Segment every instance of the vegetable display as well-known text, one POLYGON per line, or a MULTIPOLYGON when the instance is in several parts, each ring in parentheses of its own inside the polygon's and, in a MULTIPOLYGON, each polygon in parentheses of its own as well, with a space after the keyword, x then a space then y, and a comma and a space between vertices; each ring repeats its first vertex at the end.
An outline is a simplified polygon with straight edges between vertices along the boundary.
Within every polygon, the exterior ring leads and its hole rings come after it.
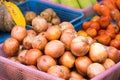
MULTIPOLYGON (((27 29, 21 25, 14 25, 12 29, 11 30, 11 37, 5 40, 3 44, 3 50, 7 56, 7 58, 20 64, 26 65, 32 69, 39 70, 54 76, 67 80, 89 80, 104 72, 113 66, 118 62, 120 61, 120 55, 119 51, 120 47, 120 36, 119 34, 120 24, 119 20, 116 16, 113 18, 114 15, 108 14, 109 10, 105 13, 103 13, 105 9, 109 9, 107 7, 99 4, 95 4, 94 9, 100 14, 95 16, 88 21, 87 21, 82 24, 82 30, 76 31, 74 27, 71 23, 66 21, 62 22, 61 23, 60 19, 54 11, 50 8, 44 10, 38 15, 36 15, 36 13, 27 11, 24 16, 27 24, 32 26, 32 28, 28 29, 27 29), (118 22, 119 22, 119 23, 115 24, 111 23, 112 19, 118 22), (101 8, 101 10, 100 11, 97 9, 101 8), (98 16, 101 15, 103 16, 98 16)), ((6 72, 7 76, 11 76, 12 75, 6 72)), ((96 1, 92 0, 90 0, 94 2, 92 4, 96 3, 96 1)), ((116 10, 117 14, 119 13, 116 10)), ((25 79, 29 79, 29 76, 28 78, 25 79)), ((106 4, 108 3, 103 3, 106 4)))
POLYGON ((21 27, 26 27, 26 23, 23 15, 20 10, 14 3, 5 1, 0 1, 0 16, 1 14, 0 21, 0 31, 6 32, 10 32, 13 27, 13 26, 18 25, 23 26, 21 27))
MULTIPOLYGON (((109 46, 105 47, 104 45, 99 43, 93 39, 89 35, 85 36, 79 34, 81 33, 75 30, 73 25, 69 22, 61 22, 60 24, 56 25, 48 25, 49 23, 43 18, 41 18, 45 21, 46 21, 46 28, 43 32, 41 29, 43 27, 39 26, 36 26, 39 28, 34 28, 26 30, 25 28, 16 25, 13 29, 12 28, 11 34, 14 32, 21 34, 23 34, 19 36, 20 39, 14 36, 11 36, 11 38, 6 39, 4 43, 3 44, 3 49, 6 55, 8 55, 8 59, 9 59, 37 70, 43 71, 51 75, 61 78, 71 80, 77 80, 81 79, 84 80, 93 78, 101 73, 115 65, 120 59, 119 50, 114 47, 109 46), (14 29, 17 28, 18 30, 14 29), (11 46, 12 44, 12 48, 11 46)), ((38 19, 35 19, 36 17, 32 20, 32 23, 38 21, 38 22, 42 20, 38 19)), ((36 23, 36 25, 38 24, 40 23, 36 23)))
POLYGON ((54 2, 60 4, 61 4, 75 8, 80 9, 84 9, 92 6, 97 3, 99 2, 96 0, 50 0, 48 1, 54 2))

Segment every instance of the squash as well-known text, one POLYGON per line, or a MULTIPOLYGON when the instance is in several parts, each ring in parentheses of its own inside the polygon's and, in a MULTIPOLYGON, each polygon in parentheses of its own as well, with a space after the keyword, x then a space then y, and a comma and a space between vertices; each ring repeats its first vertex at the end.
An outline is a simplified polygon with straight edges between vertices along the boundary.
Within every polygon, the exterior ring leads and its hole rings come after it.
POLYGON ((5 1, 0 1, 0 31, 6 32, 10 32, 12 28, 16 25, 18 25, 24 27, 26 26, 26 22, 24 17, 21 11, 20 10, 14 3, 5 1))

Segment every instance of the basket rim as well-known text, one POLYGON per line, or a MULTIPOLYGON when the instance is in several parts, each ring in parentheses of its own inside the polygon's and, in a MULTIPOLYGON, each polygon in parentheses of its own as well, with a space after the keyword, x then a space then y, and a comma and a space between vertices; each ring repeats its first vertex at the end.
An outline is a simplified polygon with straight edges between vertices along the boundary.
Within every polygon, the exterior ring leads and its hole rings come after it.
POLYGON ((74 14, 79 15, 79 16, 75 18, 70 21, 69 22, 73 24, 74 23, 84 17, 84 13, 80 11, 80 12, 72 10, 58 6, 53 5, 47 2, 44 2, 40 0, 26 0, 25 2, 19 3, 17 5, 18 7, 24 4, 31 3, 38 3, 47 5, 52 7, 56 9, 59 9, 63 11, 69 12, 74 14))

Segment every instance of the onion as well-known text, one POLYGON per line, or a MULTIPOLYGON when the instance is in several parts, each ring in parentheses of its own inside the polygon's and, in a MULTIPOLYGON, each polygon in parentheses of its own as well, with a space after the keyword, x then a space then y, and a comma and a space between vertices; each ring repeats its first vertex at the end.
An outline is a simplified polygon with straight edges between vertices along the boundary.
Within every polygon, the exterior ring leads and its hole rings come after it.
POLYGON ((60 23, 59 25, 62 31, 69 28, 72 29, 74 29, 74 26, 69 22, 63 21, 65 22, 60 23))
POLYGON ((39 33, 39 32, 46 31, 48 27, 48 25, 47 21, 43 18, 39 16, 35 17, 32 21, 32 25, 34 30, 39 33))
POLYGON ((32 36, 36 36, 37 34, 34 30, 30 29, 28 30, 27 31, 27 37, 28 35, 32 36))
POLYGON ((69 78, 70 74, 70 72, 68 68, 64 66, 57 65, 53 65, 55 66, 51 66, 48 70, 47 73, 48 73, 57 77, 59 77, 67 80, 69 78))
POLYGON ((88 36, 86 37, 88 41, 89 46, 90 45, 93 44, 95 41, 91 38, 93 37, 88 36))
POLYGON ((36 65, 37 63, 37 59, 42 56, 42 52, 40 50, 36 49, 30 49, 30 51, 29 49, 25 55, 25 63, 29 65, 36 65))
POLYGON ((19 52, 18 55, 18 59, 21 63, 25 63, 25 56, 28 50, 23 50, 19 52))
POLYGON ((89 65, 87 69, 87 74, 89 78, 92 78, 105 71, 105 69, 102 64, 98 63, 93 63, 89 65))
POLYGON ((69 28, 71 29, 65 29, 62 33, 61 38, 60 36, 60 41, 61 41, 65 44, 66 50, 70 50, 70 45, 72 41, 76 36, 77 38, 77 32, 73 29, 69 28))
POLYGON ((29 35, 27 36, 23 39, 23 47, 26 49, 31 49, 32 47, 32 42, 34 38, 34 36, 29 35))
POLYGON ((102 64, 106 70, 107 69, 108 69, 115 65, 115 62, 111 59, 107 58, 102 64))
POLYGON ((48 42, 45 47, 45 51, 44 49, 45 54, 50 56, 54 58, 57 58, 61 56, 61 54, 62 56, 65 50, 65 47, 63 43, 61 41, 57 40, 53 40, 49 42, 48 42))
POLYGON ((87 38, 84 36, 79 36, 75 38, 74 38, 71 43, 70 48, 71 48, 71 52, 76 56, 83 56, 87 54, 89 50, 90 45, 89 44, 87 38))
POLYGON ((42 36, 36 36, 35 38, 34 36, 32 43, 32 47, 35 49, 43 50, 47 43, 48 42, 46 38, 42 36))
POLYGON ((120 59, 120 57, 119 50, 114 47, 110 46, 106 48, 108 53, 108 57, 114 61, 116 64, 120 59))
POLYGON ((46 72, 50 67, 57 64, 55 60, 50 56, 46 55, 44 55, 40 57, 37 61, 37 67, 38 69, 46 72))
POLYGON ((3 49, 6 55, 7 53, 8 56, 12 56, 17 55, 17 51, 19 50, 19 43, 16 39, 12 38, 7 38, 3 44, 3 49))
POLYGON ((87 79, 83 79, 85 78, 77 72, 76 71, 72 71, 70 72, 70 76, 69 80, 85 80, 87 79))
POLYGON ((60 57, 59 62, 60 60, 60 65, 61 63, 64 67, 65 66, 69 68, 72 68, 74 66, 75 58, 70 51, 65 51, 67 52, 63 52, 65 53, 60 57))
POLYGON ((11 33, 11 37, 15 38, 16 39, 21 42, 27 35, 27 31, 26 28, 25 28, 21 26, 19 26, 17 25, 13 27, 11 33))
POLYGON ((91 60, 95 62, 103 62, 108 56, 108 54, 106 48, 104 47, 105 46, 99 43, 93 43, 90 48, 89 55, 91 60))
POLYGON ((87 69, 90 64, 92 64, 92 62, 89 57, 85 56, 81 56, 83 57, 78 57, 75 62, 75 66, 77 70, 81 75, 86 76, 87 72, 87 69))
POLYGON ((40 32, 38 35, 38 36, 42 36, 46 38, 45 33, 46 35, 46 31, 42 31, 44 32, 40 32))
POLYGON ((58 40, 60 38, 61 34, 62 31, 60 29, 58 25, 54 25, 56 26, 50 26, 47 30, 45 35, 48 40, 58 40))

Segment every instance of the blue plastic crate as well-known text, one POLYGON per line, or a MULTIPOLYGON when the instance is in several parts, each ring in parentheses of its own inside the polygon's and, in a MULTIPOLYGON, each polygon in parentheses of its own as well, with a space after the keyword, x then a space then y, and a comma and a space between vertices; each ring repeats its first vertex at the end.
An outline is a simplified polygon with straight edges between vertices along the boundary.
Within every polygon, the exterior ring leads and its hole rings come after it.
POLYGON ((38 0, 28 0, 28 1, 21 3, 18 4, 18 6, 21 10, 24 15, 27 11, 33 11, 39 15, 40 13, 41 12, 46 9, 48 8, 52 8, 57 14, 60 18, 62 22, 63 21, 68 21, 72 23, 73 23, 77 20, 79 20, 85 15, 81 12, 77 12, 72 10, 67 9, 52 5, 53 4, 49 4, 45 2, 38 0))
POLYGON ((75 29, 78 31, 82 29, 82 24, 87 21, 88 21, 93 17, 88 17, 90 18, 87 18, 83 20, 80 20, 82 21, 75 23, 77 24, 74 24, 75 29))
MULTIPOLYGON (((38 14, 41 14, 39 13, 48 8, 52 8, 57 14, 60 18, 62 22, 65 21, 71 22, 73 25, 77 24, 77 22, 79 22, 84 15, 82 12, 77 12, 67 9, 66 9, 59 7, 55 6, 51 4, 46 3, 38 0, 39 1, 35 0, 30 0, 26 1, 22 3, 17 4, 17 5, 21 10, 24 15, 27 11, 33 11, 38 14)), ((11 37, 10 34, 11 33, 1 32, 0 33, 0 44, 4 42, 7 38, 11 37)), ((27 28, 32 26, 27 25, 27 28)))

